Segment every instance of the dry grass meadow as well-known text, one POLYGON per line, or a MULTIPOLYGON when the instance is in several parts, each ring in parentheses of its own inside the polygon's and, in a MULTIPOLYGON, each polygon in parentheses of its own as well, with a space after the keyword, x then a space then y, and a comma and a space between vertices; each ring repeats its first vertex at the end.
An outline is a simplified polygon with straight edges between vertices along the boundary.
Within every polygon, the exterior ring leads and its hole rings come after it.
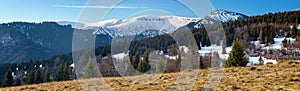
MULTIPOLYGON (((127 78, 132 80, 128 80, 121 77, 103 78, 99 78, 84 80, 80 80, 60 82, 54 82, 41 84, 20 86, 17 87, 1 88, 0 91, 54 91, 79 91, 83 90, 94 91, 104 91, 113 89, 117 91, 140 90, 150 91, 163 90, 177 90, 181 91, 184 90, 188 90, 185 86, 191 86, 190 82, 193 82, 189 79, 196 77, 198 78, 192 81, 196 81, 192 88, 193 91, 198 91, 204 88, 204 84, 207 79, 208 73, 210 69, 204 69, 202 70, 198 70, 198 75, 192 73, 196 71, 185 72, 184 74, 188 75, 184 77, 178 77, 179 74, 180 73, 174 73, 164 74, 160 76, 158 74, 156 79, 149 83, 143 83, 143 79, 150 78, 146 80, 150 80, 154 76, 148 75, 132 76, 127 78), (174 83, 178 80, 176 79, 179 78, 183 81, 180 83, 174 83), (105 80, 106 84, 100 82, 101 80, 105 80)), ((224 69, 221 81, 220 82, 215 90, 222 91, 286 91, 300 91, 300 61, 281 61, 277 64, 269 64, 262 66, 243 67, 227 68, 224 69)), ((208 88, 204 89, 212 90, 208 88)))

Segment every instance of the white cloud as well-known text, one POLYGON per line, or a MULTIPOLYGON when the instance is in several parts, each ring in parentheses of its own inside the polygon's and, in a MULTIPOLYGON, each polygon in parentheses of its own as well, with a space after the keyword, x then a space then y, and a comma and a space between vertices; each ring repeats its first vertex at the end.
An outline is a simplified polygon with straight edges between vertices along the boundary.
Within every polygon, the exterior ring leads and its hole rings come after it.
POLYGON ((146 7, 139 7, 125 6, 76 6, 62 5, 52 5, 58 7, 71 8, 96 8, 94 9, 99 8, 107 9, 112 8, 126 9, 127 7, 127 9, 130 8, 148 8, 146 7))

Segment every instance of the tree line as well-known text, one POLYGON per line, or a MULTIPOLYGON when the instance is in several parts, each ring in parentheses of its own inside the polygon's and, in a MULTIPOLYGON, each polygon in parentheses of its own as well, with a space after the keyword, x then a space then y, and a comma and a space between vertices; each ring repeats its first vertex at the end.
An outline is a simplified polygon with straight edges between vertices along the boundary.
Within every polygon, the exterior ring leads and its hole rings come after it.
POLYGON ((5 73, 3 81, 1 86, 4 87, 15 86, 19 86, 25 84, 36 84, 48 82, 55 81, 64 81, 69 80, 74 78, 75 77, 70 77, 71 72, 66 64, 63 64, 59 65, 58 69, 54 71, 49 70, 49 68, 44 68, 38 67, 31 70, 27 73, 27 71, 24 73, 28 75, 16 75, 19 73, 15 72, 13 73, 11 70, 11 68, 8 68, 7 72, 5 73), (53 74, 54 73, 56 74, 53 74))

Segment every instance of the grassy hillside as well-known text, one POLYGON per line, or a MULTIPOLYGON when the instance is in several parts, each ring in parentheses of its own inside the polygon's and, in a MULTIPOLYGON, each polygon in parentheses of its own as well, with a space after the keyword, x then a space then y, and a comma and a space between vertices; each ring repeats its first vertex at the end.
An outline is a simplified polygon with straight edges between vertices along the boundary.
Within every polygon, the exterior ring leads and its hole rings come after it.
MULTIPOLYGON (((249 90, 254 91, 260 91, 269 90, 273 91, 280 90, 290 90, 295 91, 300 90, 300 61, 281 61, 277 64, 269 64, 262 66, 243 67, 233 68, 225 68, 224 73, 220 82, 216 90, 240 90, 245 91, 249 90)), ((181 83, 174 83, 177 79, 178 73, 170 73, 159 76, 156 80, 150 83, 142 84, 144 82, 140 78, 144 79, 147 78, 154 77, 150 75, 145 75, 128 77, 128 79, 137 79, 129 81, 125 79, 120 77, 97 79, 92 79, 76 81, 54 82, 34 85, 20 86, 17 87, 3 88, 0 89, 2 91, 8 91, 17 90, 15 91, 24 90, 32 91, 41 90, 57 91, 66 90, 66 91, 73 90, 88 90, 92 91, 99 90, 108 90, 104 84, 97 83, 101 80, 105 80, 109 86, 113 89, 117 91, 136 90, 164 90, 168 89, 175 90, 185 90, 185 86, 189 84, 181 83), (80 86, 88 87, 83 89, 80 86), (85 84, 78 84, 83 83, 85 84)), ((201 70, 196 70, 199 72, 198 77, 194 86, 193 89, 197 91, 203 89, 205 81, 207 79, 207 75, 210 69, 205 69, 201 70)), ((196 71, 191 71, 183 74, 190 75, 183 78, 187 80, 184 82, 188 83, 189 79, 190 78, 197 75, 191 73, 196 71)))

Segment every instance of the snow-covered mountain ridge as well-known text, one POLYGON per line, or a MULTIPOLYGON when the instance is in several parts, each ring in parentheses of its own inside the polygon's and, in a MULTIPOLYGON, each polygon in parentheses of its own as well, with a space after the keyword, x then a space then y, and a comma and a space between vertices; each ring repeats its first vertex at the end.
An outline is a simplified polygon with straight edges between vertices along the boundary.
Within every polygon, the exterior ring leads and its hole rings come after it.
MULTIPOLYGON (((249 17, 243 14, 224 10, 216 10, 206 15, 205 17, 201 18, 195 18, 176 16, 140 16, 129 18, 130 19, 120 20, 114 19, 106 20, 96 23, 85 24, 85 28, 93 29, 97 30, 93 33, 96 34, 100 34, 109 35, 113 37, 120 36, 129 36, 142 35, 146 35, 144 34, 140 34, 147 30, 147 34, 148 33, 152 30, 156 30, 155 32, 160 31, 158 32, 165 33, 169 33, 173 32, 179 28, 183 26, 187 25, 193 22, 196 23, 195 27, 202 25, 213 24, 213 23, 230 21, 240 19, 246 18, 249 17)), ((152 34, 154 33, 149 33, 152 34)))
POLYGON ((228 11, 226 10, 217 10, 215 11, 214 11, 208 14, 207 15, 205 18, 206 19, 210 19, 217 20, 223 22, 234 20, 242 19, 247 18, 249 17, 245 15, 240 13, 228 11))
MULTIPOLYGON (((180 27, 181 27, 190 23, 191 22, 196 22, 200 20, 202 18, 192 18, 173 16, 138 16, 140 17, 136 17, 125 20, 120 20, 117 22, 106 22, 106 24, 104 24, 101 22, 99 23, 102 23, 102 27, 100 24, 99 29, 103 28, 108 31, 110 35, 119 36, 129 36, 138 35, 142 33, 147 30, 148 30, 147 32, 149 33, 149 30, 156 30, 165 33, 169 33, 174 31, 180 27)), ((100 33, 95 33, 98 34, 100 33)))

